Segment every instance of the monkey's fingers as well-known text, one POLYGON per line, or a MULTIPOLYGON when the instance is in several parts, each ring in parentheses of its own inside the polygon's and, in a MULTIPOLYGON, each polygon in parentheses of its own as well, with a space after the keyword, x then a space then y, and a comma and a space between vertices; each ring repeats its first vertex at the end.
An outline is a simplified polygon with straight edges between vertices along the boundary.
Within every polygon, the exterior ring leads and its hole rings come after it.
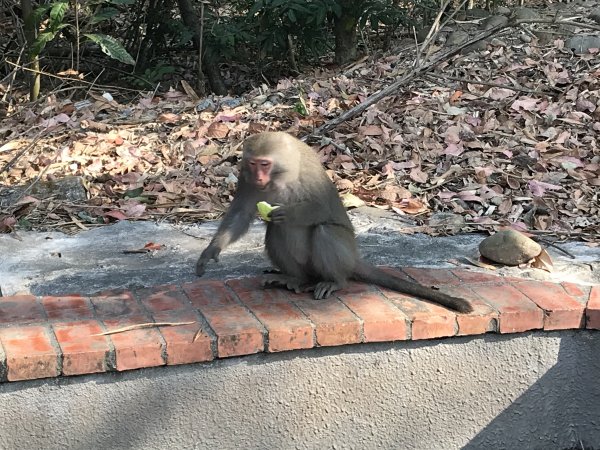
POLYGON ((195 272, 198 277, 202 277, 204 275, 205 271, 205 264, 201 264, 199 261, 196 265, 196 267, 195 272))
POLYGON ((285 210, 283 207, 279 207, 275 209, 274 209, 270 212, 269 217, 273 223, 280 223, 284 221, 285 221, 285 210))
POLYGON ((313 294, 314 299, 319 300, 328 298, 332 293, 340 289, 340 286, 334 282, 325 281, 317 283, 311 290, 314 290, 314 296, 313 294))

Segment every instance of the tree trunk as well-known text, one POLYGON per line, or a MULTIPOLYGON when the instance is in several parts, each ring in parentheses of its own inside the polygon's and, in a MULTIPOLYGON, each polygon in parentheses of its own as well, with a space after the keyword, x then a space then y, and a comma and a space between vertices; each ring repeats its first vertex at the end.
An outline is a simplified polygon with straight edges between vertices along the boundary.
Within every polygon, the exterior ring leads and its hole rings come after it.
POLYGON ((29 72, 30 101, 36 101, 39 95, 40 87, 40 68, 38 55, 33 53, 31 49, 36 37, 36 25, 32 11, 32 7, 31 0, 21 0, 21 6, 24 22, 25 29, 24 31, 27 44, 27 52, 31 69, 36 72, 29 72))
MULTIPOLYGON (((205 41, 203 44, 205 50, 202 59, 202 67, 207 76, 211 91, 218 95, 223 95, 227 94, 227 90, 223 81, 219 68, 219 57, 205 41)), ((181 15, 184 25, 194 32, 193 40, 196 48, 200 48, 201 24, 198 18, 190 0, 177 0, 181 15)))
POLYGON ((342 65, 355 60, 357 55, 357 44, 358 40, 357 27, 358 20, 362 9, 362 1, 343 0, 339 2, 341 9, 341 15, 335 17, 334 22, 335 46, 335 63, 342 65))

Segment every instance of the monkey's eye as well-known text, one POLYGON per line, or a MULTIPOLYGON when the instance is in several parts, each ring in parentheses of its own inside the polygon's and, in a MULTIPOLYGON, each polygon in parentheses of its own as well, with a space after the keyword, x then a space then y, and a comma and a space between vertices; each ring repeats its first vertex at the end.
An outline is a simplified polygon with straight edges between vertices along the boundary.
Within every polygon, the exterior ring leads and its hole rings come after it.
POLYGON ((261 162, 261 166, 263 167, 267 167, 270 166, 271 163, 266 161, 262 161, 264 162, 261 162))

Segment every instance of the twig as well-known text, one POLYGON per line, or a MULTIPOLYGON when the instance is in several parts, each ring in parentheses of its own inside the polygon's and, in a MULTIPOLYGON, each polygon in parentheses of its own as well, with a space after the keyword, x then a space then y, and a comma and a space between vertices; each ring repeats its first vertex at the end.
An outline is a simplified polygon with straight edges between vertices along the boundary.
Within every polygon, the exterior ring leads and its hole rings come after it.
POLYGON ((548 93, 541 91, 535 90, 519 87, 498 83, 475 80, 464 78, 450 76, 433 73, 428 73, 424 78, 434 78, 453 81, 462 82, 487 86, 494 87, 502 88, 519 92, 538 95, 549 95, 548 93))
MULTIPOLYGON (((65 81, 70 81, 75 83, 79 83, 87 85, 94 85, 95 83, 80 79, 55 75, 41 70, 37 70, 33 69, 5 60, 6 63, 21 70, 30 72, 65 81)), ((96 88, 103 89, 109 89, 125 91, 130 92, 134 92, 139 93, 139 90, 110 85, 99 85, 95 84, 96 88)))
POLYGON ((396 93, 398 89, 414 79, 422 75, 431 71, 441 63, 460 53, 463 49, 468 47, 493 35, 497 34, 500 30, 511 27, 516 27, 522 24, 529 23, 540 23, 557 24, 577 26, 583 26, 600 31, 600 27, 576 22, 562 20, 532 19, 519 19, 510 21, 505 24, 501 24, 487 30, 482 31, 469 40, 435 56, 430 62, 416 66, 409 72, 387 87, 372 95, 363 102, 317 128, 312 134, 319 135, 329 131, 341 124, 361 114, 367 109, 381 100, 396 93))
POLYGON ((449 50, 434 58, 428 63, 424 63, 419 66, 415 67, 408 73, 387 87, 369 97, 363 102, 317 128, 312 134, 317 135, 327 132, 344 122, 361 114, 368 108, 383 99, 396 93, 399 88, 415 78, 434 69, 439 64, 457 54, 464 48, 495 34, 508 25, 500 25, 479 33, 473 38, 449 50))
POLYGON ((0 174, 1 174, 10 169, 28 150, 35 146, 35 145, 41 138, 41 136, 45 130, 40 130, 31 142, 30 144, 20 151, 7 163, 0 170, 0 174))
POLYGON ((572 254, 566 250, 559 246, 553 242, 545 238, 539 237, 535 237, 533 240, 539 243, 540 242, 552 247, 556 249, 566 255, 570 258, 572 259, 576 259, 576 257, 572 254))
POLYGON ((150 322, 148 323, 144 323, 127 326, 113 330, 108 331, 91 335, 92 336, 101 336, 114 334, 128 331, 149 328, 164 326, 178 326, 194 324, 196 322, 150 322))

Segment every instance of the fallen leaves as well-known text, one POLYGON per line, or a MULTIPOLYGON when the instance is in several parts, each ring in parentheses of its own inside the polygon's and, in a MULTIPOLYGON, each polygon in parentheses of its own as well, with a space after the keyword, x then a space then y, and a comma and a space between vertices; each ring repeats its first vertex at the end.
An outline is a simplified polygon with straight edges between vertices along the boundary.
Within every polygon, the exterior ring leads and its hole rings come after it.
MULTIPOLYGON (((526 45, 510 30, 500 37, 504 45, 489 44, 485 50, 458 55, 444 65, 442 73, 414 81, 407 89, 368 108, 361 116, 341 124, 323 143, 311 142, 336 186, 351 207, 364 203, 415 217, 422 231, 432 234, 476 229, 490 231, 512 224, 522 229, 597 240, 600 223, 600 80, 597 60, 566 51, 560 38, 545 46, 534 40, 526 45), (462 219, 444 223, 439 213, 462 219)), ((23 221, 38 227, 62 227, 71 230, 128 219, 166 219, 191 222, 218 217, 232 198, 239 173, 236 166, 242 141, 250 134, 267 130, 285 130, 298 135, 308 135, 314 127, 361 103, 369 95, 389 85, 400 67, 408 67, 414 59, 412 44, 378 60, 361 61, 341 74, 325 68, 297 79, 283 78, 271 87, 261 85, 243 97, 198 99, 188 85, 127 103, 114 94, 93 92, 89 99, 76 103, 50 95, 34 107, 25 103, 0 123, 0 134, 5 142, 0 148, 0 198, 0 232, 11 232, 23 221), (40 179, 57 179, 72 175, 84 180, 87 200, 30 195, 36 202, 12 204, 3 193, 19 185, 25 188, 40 179), (12 159, 39 133, 41 140, 9 166, 12 159)))

